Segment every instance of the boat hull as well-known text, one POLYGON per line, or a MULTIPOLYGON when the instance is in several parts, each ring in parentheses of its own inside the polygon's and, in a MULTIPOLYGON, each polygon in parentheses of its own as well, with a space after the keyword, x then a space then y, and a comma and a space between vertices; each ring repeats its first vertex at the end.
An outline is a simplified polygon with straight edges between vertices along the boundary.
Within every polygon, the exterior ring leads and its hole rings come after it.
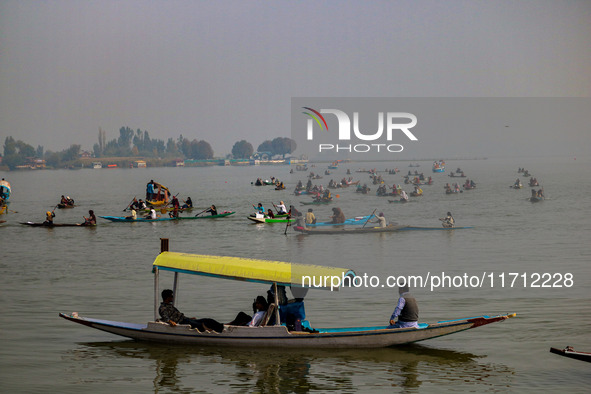
POLYGON ((59 223, 47 224, 43 223, 27 222, 22 222, 19 224, 26 225, 36 227, 46 227, 50 228, 57 227, 94 227, 97 225, 84 225, 77 223, 59 223))
POLYGON ((310 235, 325 234, 350 234, 373 233, 379 233, 394 232, 399 231, 403 229, 408 226, 393 225, 385 227, 373 227, 351 228, 338 228, 322 229, 324 228, 316 229, 308 229, 300 227, 294 227, 294 230, 302 233, 310 235))
POLYGON ((485 316, 439 322, 432 324, 420 324, 418 328, 407 328, 389 329, 384 326, 330 329, 318 329, 313 332, 291 332, 284 326, 253 327, 225 326, 223 333, 209 332, 201 332, 186 325, 171 326, 165 323, 151 322, 144 324, 134 324, 80 317, 60 313, 59 316, 67 320, 110 333, 140 341, 159 342, 183 345, 249 347, 332 348, 376 348, 393 346, 416 342, 447 335, 496 322, 505 320, 515 315, 485 316))
POLYGON ((248 219, 254 222, 259 223, 290 223, 295 222, 295 219, 279 218, 261 218, 253 217, 249 216, 248 219))
POLYGON ((226 212, 216 215, 192 216, 180 216, 175 218, 173 217, 163 217, 154 219, 150 219, 138 217, 137 219, 133 220, 126 217, 108 216, 98 216, 101 218, 108 220, 112 222, 125 222, 129 223, 138 222, 149 222, 168 221, 185 220, 208 219, 222 218, 231 215, 235 213, 234 211, 230 212, 226 212))
POLYGON ((591 362, 591 353, 581 352, 580 352, 573 350, 562 349, 554 348, 550 348, 550 352, 569 358, 571 358, 583 361, 591 362))

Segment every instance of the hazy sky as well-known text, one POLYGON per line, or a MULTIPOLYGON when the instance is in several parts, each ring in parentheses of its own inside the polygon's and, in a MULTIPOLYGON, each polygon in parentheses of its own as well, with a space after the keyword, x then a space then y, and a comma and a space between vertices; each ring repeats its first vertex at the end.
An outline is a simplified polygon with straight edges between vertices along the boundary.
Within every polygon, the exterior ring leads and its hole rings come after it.
MULTIPOLYGON (((149 131, 152 138, 184 137, 209 141, 218 157, 229 152, 235 140, 246 139, 256 148, 263 140, 290 135, 291 97, 591 97, 591 1, 532 0, 528 1, 213 1, 52 1, 0 0, 0 145, 7 136, 53 150, 62 150, 74 142, 91 151, 100 127, 106 131, 108 140, 117 137, 122 126, 149 131)), ((584 130, 566 128, 564 152, 588 153, 591 125, 584 130)), ((495 155, 486 144, 463 145, 455 143, 440 148, 450 154, 472 148, 475 155, 495 155)), ((471 133, 472 142, 479 136, 471 133)))

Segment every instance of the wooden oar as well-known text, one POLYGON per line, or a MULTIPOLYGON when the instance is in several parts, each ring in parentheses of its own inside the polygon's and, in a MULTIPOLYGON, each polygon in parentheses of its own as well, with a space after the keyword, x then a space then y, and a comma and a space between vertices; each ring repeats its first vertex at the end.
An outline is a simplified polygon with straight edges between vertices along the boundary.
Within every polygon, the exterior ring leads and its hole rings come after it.
POLYGON ((134 197, 123 211, 124 212, 126 211, 135 200, 137 196, 134 196, 134 197))
POLYGON ((290 225, 290 223, 291 215, 288 215, 287 217, 287 221, 286 226, 284 231, 284 235, 286 235, 287 231, 287 229, 290 225))
POLYGON ((209 209, 210 208, 206 208, 206 209, 196 214, 195 217, 199 216, 202 212, 203 213, 209 209))
POLYGON ((366 227, 365 226, 373 216, 375 212, 377 209, 376 207, 372 213, 364 224, 362 228, 366 227))

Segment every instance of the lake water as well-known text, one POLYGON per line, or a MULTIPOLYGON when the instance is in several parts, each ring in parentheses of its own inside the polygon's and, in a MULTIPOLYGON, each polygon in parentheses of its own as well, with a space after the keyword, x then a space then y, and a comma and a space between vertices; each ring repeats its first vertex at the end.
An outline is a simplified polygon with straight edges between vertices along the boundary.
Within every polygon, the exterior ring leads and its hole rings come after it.
MULTIPOLYGON (((471 391, 588 391, 591 381, 588 364, 549 353, 549 348, 570 345, 581 351, 591 351, 590 318, 591 271, 589 158, 555 157, 545 158, 449 161, 444 174, 432 174, 429 162, 419 162, 426 176, 433 175, 434 185, 423 187, 424 196, 409 204, 391 204, 386 197, 378 197, 367 173, 354 172, 360 168, 414 170, 405 162, 379 163, 348 163, 313 183, 327 185, 331 178, 338 182, 350 168, 353 178, 372 187, 370 195, 357 194, 353 188, 333 190, 335 204, 313 207, 319 221, 328 220, 333 206, 340 206, 348 218, 382 211, 388 220, 416 226, 440 227, 439 217, 451 210, 458 226, 475 226, 471 229, 329 236, 301 236, 279 224, 253 224, 246 219, 258 201, 268 207, 282 200, 303 210, 310 197, 291 194, 298 180, 306 181, 306 172, 289 173, 289 166, 36 171, 1 173, 13 186, 10 211, 0 229, 1 316, 0 379, 4 392, 314 392, 402 391, 406 392, 471 391), (384 279, 390 275, 492 275, 495 281, 476 288, 414 288, 422 322, 517 312, 517 318, 417 344, 395 348, 368 350, 219 349, 138 343, 59 319, 58 312, 77 312, 82 316, 141 323, 153 318, 153 276, 150 268, 160 248, 159 238, 169 238, 171 251, 293 261, 345 267, 384 279), (79 206, 69 210, 56 210, 55 223, 80 222, 90 208, 98 215, 119 215, 133 197, 144 197, 145 185, 151 178, 164 184, 182 199, 191 196, 196 206, 204 209, 213 203, 220 209, 238 211, 226 219, 151 223, 110 223, 100 218, 97 228, 34 228, 18 224, 24 221, 43 221, 45 211, 53 209, 62 194, 72 196, 79 206), (519 167, 525 167, 543 185, 547 200, 534 204, 528 201, 531 189, 511 190, 519 167), (447 182, 465 180, 448 178, 448 173, 459 166, 477 183, 477 189, 447 196, 442 186, 447 182), (530 287, 533 274, 572 274, 572 287, 530 287), (257 177, 285 179, 286 191, 250 185, 257 177), (511 273, 525 274, 526 286, 521 275, 511 288, 511 273), (505 288, 498 279, 505 273, 505 288)), ((307 319, 316 327, 385 325, 397 301, 397 288, 347 288, 337 292, 311 291, 306 299, 307 319)), ((239 310, 249 311, 253 298, 266 292, 266 286, 198 277, 182 277, 176 306, 186 314, 231 321, 239 310)), ((380 173, 389 185, 402 182, 402 176, 380 173)), ((163 274, 161 288, 172 287, 172 275, 163 274)), ((327 164, 319 164, 310 170, 323 174, 327 164)))

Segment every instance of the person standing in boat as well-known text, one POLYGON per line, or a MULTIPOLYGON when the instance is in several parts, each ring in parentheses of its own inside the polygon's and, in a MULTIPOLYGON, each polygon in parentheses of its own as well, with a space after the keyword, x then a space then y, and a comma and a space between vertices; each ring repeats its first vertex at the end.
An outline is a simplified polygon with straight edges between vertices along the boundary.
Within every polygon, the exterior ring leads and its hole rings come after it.
POLYGON ((219 333, 223 331, 224 325, 210 318, 206 318, 198 319, 194 317, 188 318, 173 305, 174 295, 173 291, 169 289, 164 289, 161 294, 163 301, 159 308, 159 312, 162 322, 168 323, 172 326, 176 326, 178 324, 190 324, 192 328, 196 328, 200 331, 204 331, 213 330, 219 333))
POLYGON ((439 220, 443 221, 442 226, 445 228, 451 228, 455 227, 455 220, 452 215, 451 212, 447 212, 447 216, 444 218, 440 218, 439 220))
POLYGON ((152 180, 147 184, 146 189, 146 200, 153 200, 154 190, 154 181, 152 180))
POLYGON ((93 210, 89 210, 89 217, 85 217, 84 215, 84 223, 82 223, 82 225, 89 226, 96 225, 97 222, 96 217, 93 210))
POLYGON ((410 294, 408 286, 399 287, 399 297, 397 305, 389 320, 390 325, 386 328, 403 328, 418 327, 419 308, 415 298, 410 294))

